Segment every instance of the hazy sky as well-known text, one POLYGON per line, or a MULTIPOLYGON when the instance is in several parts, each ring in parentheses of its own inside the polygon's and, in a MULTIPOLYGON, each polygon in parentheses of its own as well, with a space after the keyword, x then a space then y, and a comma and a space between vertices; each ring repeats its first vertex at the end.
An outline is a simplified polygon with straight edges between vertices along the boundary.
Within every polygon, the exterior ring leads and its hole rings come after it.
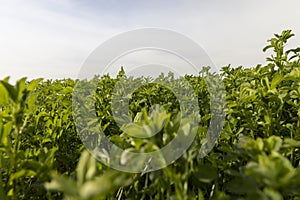
POLYGON ((42 77, 47 78, 76 78, 82 64, 92 51, 103 42, 117 34, 134 29, 148 27, 155 27, 171 29, 189 37, 198 43, 208 54, 217 67, 226 65, 252 67, 259 63, 264 63, 268 53, 263 53, 262 48, 267 44, 266 40, 285 29, 290 29, 297 35, 289 42, 289 47, 300 46, 300 0, 228 0, 224 1, 208 0, 189 1, 185 0, 152 0, 147 1, 135 0, 120 1, 72 0, 46 0, 42 1, 26 0, 1 0, 0 5, 0 79, 10 75, 13 80, 25 76, 32 78, 42 77))

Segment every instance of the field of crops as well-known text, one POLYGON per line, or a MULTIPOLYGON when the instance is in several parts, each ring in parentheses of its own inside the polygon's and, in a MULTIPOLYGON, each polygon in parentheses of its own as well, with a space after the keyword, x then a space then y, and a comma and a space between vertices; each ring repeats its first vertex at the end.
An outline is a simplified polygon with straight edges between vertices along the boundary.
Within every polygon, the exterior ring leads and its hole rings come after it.
MULTIPOLYGON (((24 78, 11 85, 8 78, 0 81, 0 199, 80 199, 85 200, 96 199, 182 199, 300 199, 300 69, 300 48, 285 50, 285 46, 289 38, 294 35, 289 31, 284 31, 269 40, 269 44, 263 51, 274 52, 267 58, 268 64, 264 66, 258 65, 252 68, 233 68, 229 66, 223 67, 220 75, 212 74, 208 67, 199 72, 199 76, 186 75, 185 78, 194 89, 199 107, 200 121, 197 125, 197 134, 188 150, 177 160, 167 167, 147 173, 127 173, 113 169, 98 161, 86 151, 75 125, 74 115, 77 111, 72 106, 74 88, 78 81, 69 79, 61 80, 45 80, 39 79, 28 81, 24 78), (206 81, 208 75, 221 76, 226 91, 225 122, 221 133, 214 146, 214 140, 206 136, 211 119, 210 90, 207 84, 213 84, 206 81), (199 157, 199 151, 203 145, 214 147, 205 157, 199 157)), ((153 126, 159 127, 159 133, 150 138, 138 138, 132 137, 121 130, 114 119, 111 107, 113 89, 118 81, 125 77, 122 69, 116 78, 112 78, 108 75, 95 77, 92 81, 97 81, 97 88, 93 106, 98 118, 88 125, 99 124, 110 141, 123 149, 141 152, 150 152, 161 148, 169 143, 175 136, 180 124, 194 124, 193 119, 180 119, 178 113, 190 111, 183 109, 171 90, 161 85, 147 84, 134 91, 129 100, 130 117, 139 123, 150 123, 149 119, 154 119, 153 126), (154 118, 149 117, 149 108, 159 103, 164 109, 157 109, 154 118)), ((163 81, 174 80, 173 74, 157 77, 163 81)), ((84 90, 78 95, 85 96, 84 90)), ((168 158, 161 156, 162 162, 168 158)), ((177 84, 182 83, 178 79, 177 84)))

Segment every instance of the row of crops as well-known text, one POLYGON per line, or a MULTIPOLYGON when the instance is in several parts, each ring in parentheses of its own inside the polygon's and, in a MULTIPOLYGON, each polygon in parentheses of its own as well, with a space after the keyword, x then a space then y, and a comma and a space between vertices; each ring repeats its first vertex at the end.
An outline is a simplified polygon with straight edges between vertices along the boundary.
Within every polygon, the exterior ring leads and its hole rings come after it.
MULTIPOLYGON (((79 81, 70 79, 58 80, 45 80, 39 79, 28 81, 24 77, 13 84, 9 84, 9 77, 0 81, 0 199, 96 199, 213 199, 300 199, 300 151, 300 48, 285 50, 286 43, 293 34, 288 30, 272 37, 264 51, 274 50, 272 55, 267 58, 268 64, 249 68, 224 66, 220 75, 211 73, 208 67, 203 69, 198 76, 185 75, 186 79, 194 90, 199 109, 200 121, 197 125, 196 136, 190 146, 181 157, 167 167, 154 171, 142 173, 128 173, 113 169, 95 159, 86 149, 76 129, 74 117, 74 101, 72 94, 79 81), (206 134, 212 118, 210 100, 211 87, 207 87, 209 75, 222 78, 226 92, 225 121, 222 131, 215 144, 206 134), (199 157, 199 151, 203 145, 208 145, 213 149, 204 157, 199 157)), ((108 75, 94 77, 93 81, 98 84, 92 104, 98 120, 90 122, 89 126, 99 124, 108 139, 120 148, 138 152, 152 152, 165 146, 174 139, 181 123, 194 124, 194 119, 182 120, 178 117, 180 112, 190 112, 182 109, 178 100, 169 88, 159 84, 146 84, 134 91, 129 98, 129 115, 137 123, 152 125, 160 130, 156 135, 150 138, 138 138, 130 136, 119 127, 113 113, 111 105, 113 92, 116 85, 126 75, 122 69, 116 78, 112 78, 108 75), (154 117, 149 114, 149 109, 158 103, 163 109, 156 108, 154 117)), ((157 77, 162 81, 171 81, 180 86, 182 80, 175 81, 173 74, 157 77)), ((84 97, 84 89, 77 95, 84 97)), ((87 81, 82 83, 88 87, 87 81)), ((159 159, 169 159, 163 156, 159 159)))

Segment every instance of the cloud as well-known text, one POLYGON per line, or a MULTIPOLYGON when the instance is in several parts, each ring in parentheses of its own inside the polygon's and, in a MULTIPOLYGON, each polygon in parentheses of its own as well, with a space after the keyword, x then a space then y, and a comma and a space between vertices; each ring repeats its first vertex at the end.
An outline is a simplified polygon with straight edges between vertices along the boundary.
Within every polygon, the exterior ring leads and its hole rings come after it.
MULTIPOLYGON (((298 39, 300 35, 300 29, 298 25, 300 18, 300 13, 297 9, 300 4, 297 0, 282 1, 278 0, 253 1, 239 0, 218 1, 214 0, 190 1, 171 0, 163 1, 140 1, 136 0, 122 1, 103 1, 89 0, 85 1, 73 0, 61 1, 55 0, 37 1, 31 0, 25 1, 14 0, 2 2, 0 9, 0 30, 1 34, 0 41, 0 79, 9 75, 14 79, 26 76, 33 78, 42 77, 51 78, 76 77, 83 62, 94 49, 103 42, 116 34, 133 29, 147 27, 160 27, 174 30, 186 35, 201 45, 206 51, 218 67, 232 63, 233 66, 243 65, 252 67, 256 64, 265 62, 265 58, 268 54, 262 53, 261 49, 267 44, 266 40, 284 29, 292 29, 298 39)), ((296 39, 291 39, 289 47, 300 46, 296 39)))

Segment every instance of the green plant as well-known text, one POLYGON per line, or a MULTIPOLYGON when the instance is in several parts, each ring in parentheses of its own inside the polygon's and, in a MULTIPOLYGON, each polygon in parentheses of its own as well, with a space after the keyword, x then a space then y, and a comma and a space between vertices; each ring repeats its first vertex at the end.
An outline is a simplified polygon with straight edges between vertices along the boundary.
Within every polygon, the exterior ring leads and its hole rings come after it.
MULTIPOLYGON (((93 104, 88 112, 96 112, 97 119, 73 119, 73 114, 80 111, 72 106, 72 93, 76 84, 82 84, 83 90, 79 90, 78 97, 87 97, 86 89, 90 89, 91 82, 67 79, 61 80, 38 80, 28 81, 24 78, 11 85, 8 78, 0 81, 0 199, 166 199, 300 199, 300 192, 300 151, 300 48, 285 50, 286 42, 294 35, 289 29, 270 39, 264 51, 272 49, 275 53, 267 58, 268 64, 249 68, 224 66, 221 75, 226 91, 226 120, 221 134, 214 145, 214 138, 206 136, 212 118, 211 111, 211 93, 219 94, 214 82, 207 79, 208 75, 218 77, 219 75, 210 73, 209 67, 204 67, 198 76, 185 75, 184 79, 188 81, 195 93, 195 97, 198 103, 200 120, 194 141, 185 153, 170 165, 159 170, 145 173, 133 174, 117 171, 99 162, 84 150, 84 138, 79 138, 74 121, 80 124, 81 120, 90 120, 89 127, 83 127, 86 133, 85 137, 90 137, 88 128, 99 124, 109 140, 123 149, 140 152, 151 152, 163 147, 175 138, 181 124, 185 125, 183 131, 185 135, 189 135, 191 126, 196 120, 192 118, 180 118, 180 112, 188 113, 191 111, 181 109, 179 101, 170 88, 163 84, 145 84, 134 91, 128 98, 129 116, 122 118, 114 118, 113 113, 118 110, 113 109, 111 103, 115 101, 117 108, 123 106, 118 96, 114 96, 114 89, 120 80, 128 80, 133 84, 147 83, 147 78, 134 79, 126 76, 123 69, 115 79, 109 76, 95 76, 92 81, 97 87, 94 95, 79 101, 84 107, 88 101, 93 104), (152 138, 131 137, 135 134, 141 136, 151 130, 159 131, 152 138), (199 157, 199 149, 213 147, 207 156, 203 158, 199 157), (131 121, 135 122, 118 128, 117 122, 131 121)), ((172 87, 180 87, 183 83, 183 79, 175 79, 172 74, 158 76, 161 82, 172 80, 172 87)), ((122 163, 132 159, 125 154, 118 157, 122 163)), ((161 156, 160 161, 165 162, 169 156, 161 156)), ((121 92, 126 90, 121 88, 121 92)))

